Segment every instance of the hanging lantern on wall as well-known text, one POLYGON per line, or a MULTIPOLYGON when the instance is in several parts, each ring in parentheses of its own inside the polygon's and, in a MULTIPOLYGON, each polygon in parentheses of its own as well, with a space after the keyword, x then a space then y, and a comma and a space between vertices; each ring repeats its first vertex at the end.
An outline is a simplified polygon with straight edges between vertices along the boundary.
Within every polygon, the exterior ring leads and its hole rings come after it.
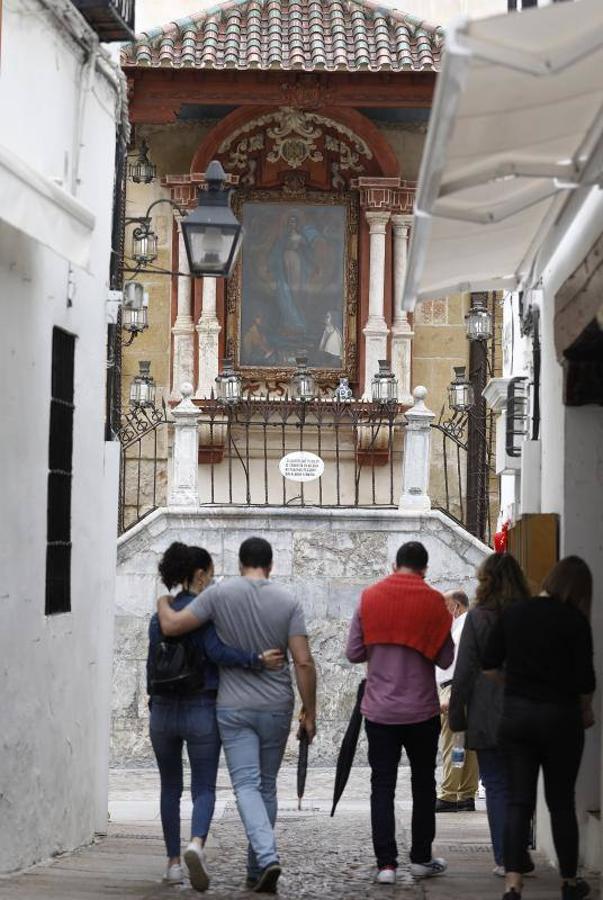
POLYGON ((152 262, 157 258, 158 252, 158 238, 155 232, 151 230, 151 219, 145 217, 138 220, 139 224, 134 228, 132 240, 132 258, 141 265, 145 265, 152 262))
POLYGON ((130 405, 134 408, 154 406, 156 387, 153 377, 150 374, 150 361, 139 361, 139 374, 135 376, 131 384, 129 396, 130 405))
POLYGON ((148 157, 148 146, 144 138, 140 145, 138 157, 134 163, 130 163, 128 167, 128 175, 131 181, 135 183, 141 183, 148 184, 154 181, 156 177, 156 165, 151 162, 148 157))
POLYGON ((473 386, 466 377, 466 366, 461 366, 452 368, 455 374, 454 380, 449 384, 448 391, 448 400, 450 409, 455 412, 465 412, 472 408, 474 404, 474 390, 473 386))
POLYGON ((391 371, 389 364, 386 360, 378 360, 379 369, 372 381, 372 401, 379 404, 388 404, 397 402, 398 383, 396 377, 391 371))
POLYGON ((491 339, 493 335, 492 317, 487 307, 487 294, 471 294, 471 308, 465 316, 465 326, 467 338, 471 341, 487 341, 491 339))
POLYGON ((308 369, 308 360, 306 356, 298 356, 296 359, 297 368, 292 377, 291 382, 291 396, 295 399, 304 402, 308 402, 315 399, 316 393, 315 379, 308 369))
POLYGON ((234 267, 241 245, 243 233, 243 227, 230 208, 231 196, 231 189, 225 186, 226 173, 219 161, 211 161, 205 174, 205 182, 206 188, 199 191, 197 207, 183 219, 181 225, 191 274, 195 276, 228 277, 234 267))
POLYGON ((133 281, 129 281, 124 286, 122 308, 122 328, 132 334, 137 334, 145 330, 148 326, 148 317, 145 299, 144 287, 141 283, 133 281))
POLYGON ((239 374, 234 370, 233 361, 231 358, 224 358, 222 372, 215 378, 217 399, 222 402, 229 404, 236 403, 241 400, 242 392, 242 380, 239 374))

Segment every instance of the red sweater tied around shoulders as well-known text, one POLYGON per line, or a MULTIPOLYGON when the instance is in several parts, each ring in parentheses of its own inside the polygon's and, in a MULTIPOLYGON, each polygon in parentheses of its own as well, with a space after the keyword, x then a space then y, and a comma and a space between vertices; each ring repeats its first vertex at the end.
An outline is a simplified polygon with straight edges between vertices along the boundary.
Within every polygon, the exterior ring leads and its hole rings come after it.
POLYGON ((403 645, 416 650, 434 662, 443 646, 450 631, 452 619, 446 607, 443 595, 428 585, 420 575, 395 572, 387 578, 364 590, 361 600, 360 615, 365 645, 390 644, 403 645))

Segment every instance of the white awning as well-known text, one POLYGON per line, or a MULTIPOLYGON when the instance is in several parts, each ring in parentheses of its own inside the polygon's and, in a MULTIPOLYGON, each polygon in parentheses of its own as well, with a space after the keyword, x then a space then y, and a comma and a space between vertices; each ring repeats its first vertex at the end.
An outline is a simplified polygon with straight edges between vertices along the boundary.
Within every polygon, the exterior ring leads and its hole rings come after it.
POLYGON ((11 151, 0 145, 0 219, 52 250, 76 266, 84 269, 88 267, 92 233, 95 225, 95 216, 83 205, 62 188, 33 169, 11 151))
POLYGON ((457 292, 516 288, 537 278, 562 236, 569 208, 582 201, 587 191, 603 178, 603 0, 578 0, 470 22, 458 22, 447 31, 445 57, 438 79, 419 179, 403 303, 411 311, 416 301, 457 292))

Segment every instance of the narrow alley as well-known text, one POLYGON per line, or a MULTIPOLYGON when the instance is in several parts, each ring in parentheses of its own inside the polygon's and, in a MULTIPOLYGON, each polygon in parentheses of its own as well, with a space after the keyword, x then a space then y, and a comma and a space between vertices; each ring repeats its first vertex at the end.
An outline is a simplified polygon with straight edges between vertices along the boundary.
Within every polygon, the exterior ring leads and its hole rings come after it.
MULTIPOLYGON (((484 802, 477 801, 477 812, 439 815, 435 852, 447 858, 450 867, 446 876, 416 883, 404 865, 400 868, 396 888, 375 884, 369 821, 369 770, 357 766, 334 818, 329 818, 334 770, 325 768, 310 770, 302 810, 298 812, 294 768, 283 768, 280 779, 280 819, 278 827, 283 868, 279 891, 280 900, 347 900, 402 897, 413 900, 462 900, 469 897, 481 900, 500 900, 502 880, 494 877, 484 802)), ((0 900, 98 900, 109 897, 160 900, 177 897, 183 900, 200 896, 188 886, 176 888, 161 884, 164 861, 158 805, 159 781, 154 770, 114 770, 111 779, 109 834, 90 847, 60 857, 13 878, 0 879, 0 900)), ((212 883, 206 896, 212 900, 252 897, 243 889, 245 840, 225 769, 220 770, 215 819, 208 846, 212 883)), ((546 900, 558 894, 558 877, 542 857, 536 855, 536 876, 528 878, 524 894, 526 900, 546 900)), ((407 847, 406 835, 411 805, 408 767, 401 767, 398 798, 399 846, 407 847)), ((183 801, 183 824, 191 812, 188 800, 183 801)), ((592 900, 601 897, 592 878, 592 900)))

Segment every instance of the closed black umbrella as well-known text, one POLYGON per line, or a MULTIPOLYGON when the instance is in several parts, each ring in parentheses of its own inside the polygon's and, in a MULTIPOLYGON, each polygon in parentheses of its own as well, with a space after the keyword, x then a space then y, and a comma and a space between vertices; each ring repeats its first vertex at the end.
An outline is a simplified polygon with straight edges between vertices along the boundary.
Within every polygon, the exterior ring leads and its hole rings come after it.
POLYGON ((297 785, 298 809, 301 810, 301 804, 305 789, 308 761, 308 752, 309 744, 307 732, 304 728, 300 728, 298 733, 299 747, 299 753, 297 771, 297 785))
POLYGON ((363 679, 358 688, 356 701, 340 750, 337 762, 335 778, 333 802, 331 814, 333 818, 337 804, 343 793, 349 777, 355 754, 362 722, 362 714, 360 708, 366 685, 366 679, 363 679))

